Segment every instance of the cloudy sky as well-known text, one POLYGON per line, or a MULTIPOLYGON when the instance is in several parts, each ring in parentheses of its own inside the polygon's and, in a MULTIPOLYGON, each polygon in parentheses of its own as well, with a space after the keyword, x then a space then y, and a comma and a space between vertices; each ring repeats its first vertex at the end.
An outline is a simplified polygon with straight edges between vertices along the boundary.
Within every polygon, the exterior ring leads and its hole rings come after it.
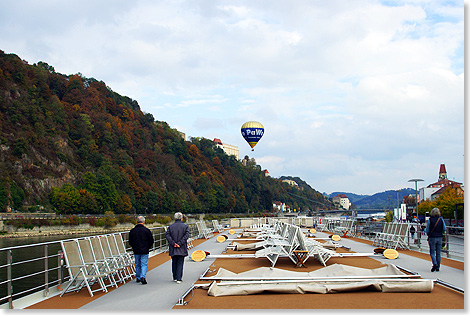
POLYGON ((420 187, 437 181, 440 163, 446 164, 449 178, 464 183, 464 1, 408 0, 294 0, 225 1, 213 0, 135 0, 88 0, 72 1, 50 0, 2 0, 0 14, 0 49, 7 53, 13 53, 32 64, 44 60, 62 74, 80 73, 103 81, 117 93, 136 99, 143 111, 192 137, 219 138, 225 143, 239 146, 240 156, 250 155, 275 178, 283 175, 298 176, 321 192, 345 191, 360 194, 371 194, 390 189, 415 188, 408 180, 414 178, 424 179, 420 187), (253 152, 241 136, 240 126, 251 119, 264 124, 265 133, 253 152))

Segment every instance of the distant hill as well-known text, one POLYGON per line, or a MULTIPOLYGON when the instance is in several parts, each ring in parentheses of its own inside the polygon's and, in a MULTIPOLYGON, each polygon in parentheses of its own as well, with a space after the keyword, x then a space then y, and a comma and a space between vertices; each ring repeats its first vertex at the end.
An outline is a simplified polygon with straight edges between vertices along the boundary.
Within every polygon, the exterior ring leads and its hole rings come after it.
MULTIPOLYGON (((392 208, 396 207, 397 201, 397 192, 394 190, 386 190, 388 191, 381 192, 371 195, 358 195, 353 193, 343 192, 333 192, 327 196, 331 198, 339 194, 345 194, 356 209, 389 209, 389 195, 390 197, 390 203, 392 208)), ((415 190, 410 188, 406 188, 401 190, 398 194, 399 201, 402 201, 404 196, 413 195, 415 194, 415 190)))
POLYGON ((296 209, 329 208, 333 204, 324 196, 298 178, 298 183, 306 189, 300 190, 266 175, 255 162, 244 165, 233 156, 227 155, 209 139, 194 137, 187 141, 178 130, 171 128, 166 122, 157 120, 149 113, 142 112, 137 101, 114 92, 105 82, 79 74, 67 75, 56 72, 53 66, 41 61, 33 65, 13 54, 6 54, 0 50, 0 212, 10 209, 35 211, 37 207, 63 214, 103 214, 109 210, 117 214, 166 214, 178 211, 185 213, 258 213, 272 210, 273 201, 281 201, 296 209))
POLYGON ((344 192, 334 192, 326 196, 330 197, 328 198, 332 198, 340 194, 342 194, 346 195, 349 199, 351 203, 354 203, 365 198, 370 197, 370 195, 360 195, 352 193, 344 192))

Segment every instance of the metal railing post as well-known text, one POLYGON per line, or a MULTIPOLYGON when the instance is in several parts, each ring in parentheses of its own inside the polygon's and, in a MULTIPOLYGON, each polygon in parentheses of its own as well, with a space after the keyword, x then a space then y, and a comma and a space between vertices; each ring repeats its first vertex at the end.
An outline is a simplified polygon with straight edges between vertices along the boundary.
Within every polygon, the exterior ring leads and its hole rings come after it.
POLYGON ((59 291, 63 282, 63 254, 62 250, 59 250, 58 253, 58 258, 57 256, 58 262, 58 285, 59 291))
POLYGON ((160 251, 162 251, 163 247, 163 237, 162 228, 160 228, 160 251))
POLYGON ((12 281, 12 251, 8 249, 7 254, 7 291, 8 297, 9 309, 13 309, 13 300, 12 296, 13 292, 12 281))
POLYGON ((44 295, 45 297, 49 296, 49 277, 48 258, 48 245, 45 245, 44 248, 44 259, 45 277, 45 284, 44 295))
POLYGON ((448 259, 450 255, 449 252, 450 254, 450 249, 449 236, 448 231, 445 231, 445 244, 446 252, 446 256, 448 259))

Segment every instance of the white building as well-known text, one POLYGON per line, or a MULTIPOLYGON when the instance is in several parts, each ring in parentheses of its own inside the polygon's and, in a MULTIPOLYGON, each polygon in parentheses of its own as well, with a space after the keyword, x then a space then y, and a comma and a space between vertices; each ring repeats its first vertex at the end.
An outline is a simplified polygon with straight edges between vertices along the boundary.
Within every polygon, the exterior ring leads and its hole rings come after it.
POLYGON ((214 138, 214 142, 216 143, 217 147, 221 148, 227 155, 231 155, 235 156, 238 161, 239 158, 239 150, 237 146, 227 144, 223 143, 222 142, 220 139, 214 138))
POLYGON ((287 179, 285 179, 281 181, 284 182, 294 187, 297 187, 298 189, 298 185, 295 181, 287 179))
POLYGON ((448 179, 446 168, 444 163, 440 165, 438 181, 427 186, 419 189, 419 202, 423 201, 428 199, 432 201, 433 199, 432 195, 443 188, 443 187, 452 186, 463 186, 463 184, 458 182, 453 181, 448 179))
POLYGON ((337 196, 332 198, 333 203, 340 206, 342 208, 348 211, 351 205, 351 202, 350 202, 348 197, 344 194, 338 194, 337 196))

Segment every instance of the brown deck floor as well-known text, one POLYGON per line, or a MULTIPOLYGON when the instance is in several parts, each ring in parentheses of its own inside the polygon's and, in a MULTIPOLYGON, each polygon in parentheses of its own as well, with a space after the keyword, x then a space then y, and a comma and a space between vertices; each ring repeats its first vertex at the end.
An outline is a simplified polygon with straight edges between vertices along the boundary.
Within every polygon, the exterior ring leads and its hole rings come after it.
MULTIPOLYGON (((357 292, 326 294, 279 294, 267 293, 243 296, 235 296, 213 297, 207 295, 207 291, 203 289, 195 289, 185 298, 189 303, 183 306, 175 306, 174 309, 305 309, 464 309, 464 295, 440 285, 435 285, 432 293, 386 293, 362 291, 357 292)), ((62 297, 56 296, 31 306, 27 309, 76 309, 103 295, 103 293, 98 293, 91 299, 86 289, 76 293, 66 294, 62 297)), ((271 267, 268 259, 252 259, 248 258, 232 259, 215 259, 212 269, 216 270, 221 267, 237 273, 260 267, 271 267)), ((328 265, 336 263, 366 268, 377 268, 384 265, 379 261, 368 257, 351 257, 347 259, 339 258, 332 258, 328 261, 328 265)), ((278 260, 276 268, 298 271, 311 271, 321 268, 321 264, 307 262, 305 268, 295 268, 290 259, 285 257, 278 260)), ((149 262, 149 271, 170 259, 166 252, 151 258, 149 262)), ((463 270, 465 263, 442 258, 441 264, 463 270)), ((421 258, 425 260, 430 260, 428 254, 406 250, 406 254, 421 258)), ((355 239, 353 240, 372 244, 369 240, 355 239)), ((193 240, 195 246, 206 240, 193 240)))

